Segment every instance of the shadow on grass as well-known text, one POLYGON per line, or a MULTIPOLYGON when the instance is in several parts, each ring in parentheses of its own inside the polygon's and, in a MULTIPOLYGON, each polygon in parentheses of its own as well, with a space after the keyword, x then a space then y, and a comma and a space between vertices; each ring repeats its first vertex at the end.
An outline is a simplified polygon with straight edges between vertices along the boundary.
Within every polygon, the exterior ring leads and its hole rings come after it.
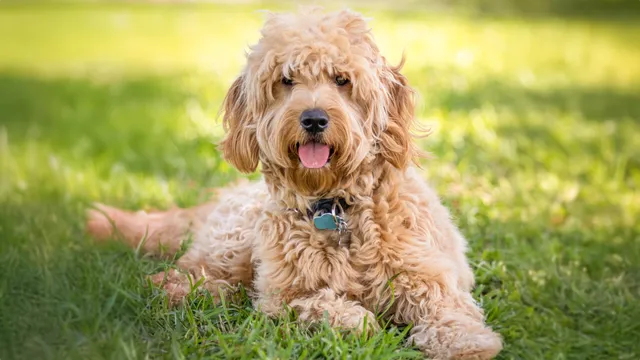
POLYGON ((535 109, 539 112, 547 112, 552 115, 563 113, 578 116, 582 119, 598 122, 612 120, 632 119, 640 124, 640 84, 632 88, 624 89, 612 87, 592 87, 577 86, 555 87, 547 89, 539 89, 518 85, 514 85, 498 79, 490 79, 469 85, 467 88, 459 90, 444 88, 436 92, 424 90, 429 95, 427 99, 433 107, 453 111, 463 111, 468 112, 488 105, 496 108, 509 110, 523 114, 535 109))
POLYGON ((139 276, 145 264, 134 261, 132 254, 122 250, 102 253, 85 239, 81 225, 81 212, 78 208, 78 199, 65 200, 62 196, 28 202, 15 203, 8 201, 3 202, 0 211, 0 236, 3 240, 0 246, 0 306, 3 310, 0 316, 0 356, 7 359, 33 358, 46 359, 65 357, 81 358, 82 352, 90 348, 94 356, 98 355, 100 347, 105 345, 104 338, 95 335, 100 333, 108 337, 125 337, 133 335, 125 324, 134 324, 138 312, 145 308, 140 295, 130 292, 139 286, 139 276))
MULTIPOLYGON (((450 14, 480 17, 519 19, 550 19, 548 18, 595 21, 614 21, 619 22, 624 21, 633 22, 640 18, 640 3, 634 0, 617 0, 613 1, 591 0, 459 0, 401 0, 392 2, 379 0, 351 0, 351 4, 369 8, 383 10, 388 13, 394 12, 406 16, 412 16, 419 12, 435 15, 450 14)), ((284 1, 280 3, 293 3, 293 1, 284 1)))
POLYGON ((482 14, 492 16, 535 17, 583 18, 592 20, 599 19, 632 19, 640 17, 640 5, 637 1, 631 0, 606 1, 590 0, 536 0, 532 1, 524 0, 520 1, 506 0, 455 0, 447 3, 458 11, 482 14))
MULTIPOLYGON (((640 84, 628 87, 570 85, 543 89, 525 86, 497 78, 470 80, 467 85, 456 88, 447 81, 446 69, 444 73, 417 86, 424 100, 427 113, 434 111, 442 122, 441 141, 431 144, 431 150, 449 162, 457 164, 460 171, 469 175, 485 173, 488 168, 497 177, 529 171, 532 176, 541 169, 565 180, 575 180, 583 184, 593 182, 594 177, 600 177, 599 182, 615 174, 625 181, 634 182, 640 175, 640 152, 634 151, 637 135, 640 131, 640 84), (449 123, 456 136, 450 137, 449 123), (460 129, 464 129, 464 136, 460 136, 460 129)), ((411 73, 409 77, 420 78, 420 74, 438 73, 431 70, 411 73)))
POLYGON ((189 76, 180 74, 169 76, 134 76, 120 79, 78 78, 52 78, 5 72, 0 74, 0 127, 4 127, 8 133, 8 140, 11 145, 24 145, 23 150, 31 143, 50 151, 52 156, 64 156, 79 165, 95 164, 104 176, 115 169, 122 168, 127 171, 163 177, 192 176, 194 180, 201 180, 220 171, 227 172, 227 166, 223 163, 215 145, 216 139, 210 134, 199 131, 192 121, 192 116, 200 116, 196 120, 211 128, 216 128, 217 107, 224 94, 223 86, 211 78, 209 90, 214 96, 207 97, 185 84, 189 76))

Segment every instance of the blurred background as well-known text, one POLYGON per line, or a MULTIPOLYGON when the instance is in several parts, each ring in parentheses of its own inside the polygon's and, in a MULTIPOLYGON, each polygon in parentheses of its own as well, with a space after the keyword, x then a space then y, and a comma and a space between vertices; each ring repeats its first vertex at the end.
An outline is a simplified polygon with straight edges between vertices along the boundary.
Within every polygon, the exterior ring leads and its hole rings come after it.
MULTIPOLYGON (((372 18, 371 27, 383 53, 394 63, 406 52, 405 74, 419 93, 418 120, 434 127, 434 134, 420 142, 433 157, 423 162, 425 178, 435 185, 471 243, 470 255, 479 284, 474 294, 484 305, 490 324, 506 338, 505 359, 636 359, 640 357, 640 224, 640 0, 425 0, 372 1, 322 2, 327 9, 353 8, 372 18)), ((251 348, 239 327, 248 313, 236 312, 226 327, 201 323, 181 311, 169 312, 143 289, 140 275, 157 270, 157 265, 121 247, 96 247, 83 233, 83 210, 95 200, 133 209, 193 205, 206 198, 208 189, 242 177, 222 160, 214 145, 223 132, 216 115, 226 90, 242 67, 247 46, 257 40, 263 15, 257 10, 296 10, 298 2, 224 1, 200 2, 162 1, 153 2, 113 1, 44 2, 0 0, 0 358, 108 358, 235 356, 283 358, 301 355, 266 336, 251 348), (229 347, 197 341, 233 332, 229 347)), ((303 334, 293 338, 310 349, 323 346, 303 334)), ((352 341, 347 349, 365 349, 374 345, 352 341)))

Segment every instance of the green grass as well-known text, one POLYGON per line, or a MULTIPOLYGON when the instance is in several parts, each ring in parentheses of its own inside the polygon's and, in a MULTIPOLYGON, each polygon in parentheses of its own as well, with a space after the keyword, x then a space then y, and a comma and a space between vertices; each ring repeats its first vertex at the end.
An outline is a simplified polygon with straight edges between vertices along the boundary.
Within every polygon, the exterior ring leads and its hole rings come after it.
MULTIPOLYGON (((246 46, 257 38, 261 17, 250 6, 0 5, 0 359, 143 358, 412 358, 420 354, 403 343, 404 329, 392 328, 368 340, 322 326, 298 326, 290 318, 268 319, 253 311, 243 293, 219 307, 210 296, 193 294, 187 306, 171 309, 159 290, 145 286, 144 276, 171 265, 145 259, 119 244, 95 245, 83 232, 83 210, 94 199, 128 208, 190 206, 205 198, 207 188, 221 185, 241 176, 223 162, 213 143, 222 133, 215 116, 228 85, 241 67, 246 46)), ((640 357, 640 94, 640 21, 484 18, 372 10, 374 31, 383 51, 395 62, 404 49, 409 57, 405 73, 421 95, 419 118, 433 125, 436 133, 421 143, 434 157, 425 162, 425 176, 437 187, 471 244, 470 256, 478 282, 475 295, 485 308, 489 323, 505 337, 504 359, 636 359, 640 357)))

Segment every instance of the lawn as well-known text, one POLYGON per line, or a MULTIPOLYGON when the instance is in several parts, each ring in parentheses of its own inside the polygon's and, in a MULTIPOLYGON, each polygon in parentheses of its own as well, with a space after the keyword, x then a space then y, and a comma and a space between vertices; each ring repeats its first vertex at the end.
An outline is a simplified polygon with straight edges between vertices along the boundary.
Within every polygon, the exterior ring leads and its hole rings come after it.
MULTIPOLYGON (((242 292, 216 306, 210 296, 193 292, 185 306, 170 309, 160 290, 145 285, 144 276, 170 266, 141 256, 119 244, 96 245, 83 232, 84 209, 95 199, 130 209, 193 205, 206 198, 207 190, 242 176, 222 160, 214 144, 223 132, 216 115, 227 87, 241 68, 245 47, 257 38, 262 16, 251 5, 23 5, 0 4, 0 359, 259 358, 415 358, 421 355, 403 342, 406 329, 392 327, 369 339, 323 327, 298 325, 290 318, 268 319, 255 312, 242 292)), ((506 339, 503 359, 640 359, 640 53, 640 18, 620 20, 469 16, 381 10, 368 11, 379 46, 395 62, 404 50, 408 58, 405 73, 420 95, 419 120, 432 125, 435 133, 420 144, 433 155, 424 163, 424 175, 439 190, 468 240, 478 285, 474 293, 486 311, 489 323, 506 339)))

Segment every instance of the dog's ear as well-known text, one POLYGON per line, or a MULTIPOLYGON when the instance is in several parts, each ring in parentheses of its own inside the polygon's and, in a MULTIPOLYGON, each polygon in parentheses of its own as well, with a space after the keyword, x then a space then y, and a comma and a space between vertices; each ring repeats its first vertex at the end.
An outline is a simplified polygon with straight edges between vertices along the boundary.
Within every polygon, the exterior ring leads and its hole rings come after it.
POLYGON ((394 67, 384 64, 383 75, 383 82, 386 88, 387 94, 387 102, 386 107, 388 118, 386 126, 380 135, 380 152, 381 156, 398 169, 405 169, 417 154, 412 140, 411 129, 414 119, 414 110, 415 106, 413 89, 409 85, 407 79, 400 72, 405 60, 404 55, 399 65, 394 67))
POLYGON ((246 94, 243 89, 244 76, 239 76, 231 86, 223 102, 223 125, 226 132, 225 138, 221 141, 221 146, 224 158, 240 171, 246 173, 250 173, 255 171, 258 165, 259 153, 259 149, 255 131, 255 124, 252 123, 250 114, 247 108, 246 94))

